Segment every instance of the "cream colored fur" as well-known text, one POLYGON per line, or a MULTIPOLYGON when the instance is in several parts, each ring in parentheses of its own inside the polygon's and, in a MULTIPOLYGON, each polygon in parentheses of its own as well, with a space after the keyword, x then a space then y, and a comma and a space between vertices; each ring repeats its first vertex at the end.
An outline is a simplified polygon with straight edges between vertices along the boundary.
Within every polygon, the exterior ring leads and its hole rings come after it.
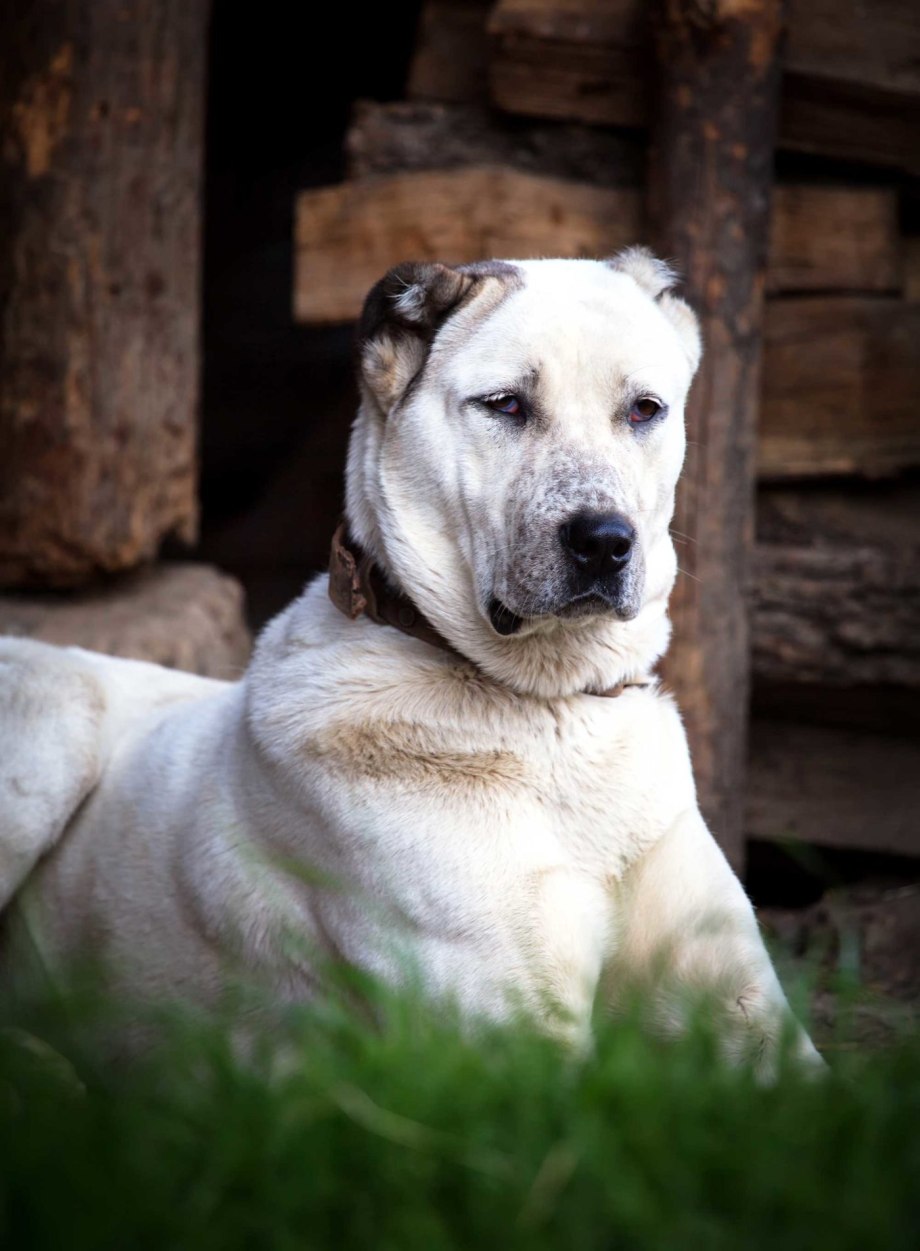
MULTIPOLYGON (((413 338, 413 320, 425 317, 426 282, 403 281, 394 317, 365 344, 362 395, 348 462, 347 507, 352 530, 467 661, 364 619, 350 622, 330 604, 322 577, 264 630, 245 678, 224 684, 73 649, 0 639, 0 894, 52 964, 85 950, 103 961, 125 994, 216 1001, 236 976, 253 977, 278 1000, 314 995, 323 960, 343 960, 392 980, 419 975, 431 995, 455 999, 467 1016, 503 1017, 523 1007, 555 1032, 583 1041, 598 993, 613 1007, 637 985, 663 1030, 680 1028, 684 992, 710 989, 723 1007, 726 1054, 753 1053, 767 1072, 789 1013, 744 892, 699 816, 683 727, 671 698, 650 686, 609 700, 590 693, 648 673, 668 643, 666 603, 677 569, 668 527, 684 446, 682 406, 700 353, 695 319, 669 289, 672 275, 644 252, 632 251, 611 262, 516 262, 511 280, 488 274, 460 284, 462 299, 426 341, 413 338), (554 538, 561 519, 577 508, 615 508, 631 518, 637 530, 636 571, 626 608, 566 620, 540 609, 558 595, 554 538), (516 427, 469 399, 514 388, 521 377, 538 380, 540 419, 516 427), (640 433, 625 418, 637 386, 667 403, 668 415, 640 433), (486 606, 494 594, 527 619, 519 634, 503 638, 491 627, 486 606)), ((8 943, 4 958, 15 968, 19 953, 8 943)), ((818 1059, 800 1032, 801 1056, 818 1059)))

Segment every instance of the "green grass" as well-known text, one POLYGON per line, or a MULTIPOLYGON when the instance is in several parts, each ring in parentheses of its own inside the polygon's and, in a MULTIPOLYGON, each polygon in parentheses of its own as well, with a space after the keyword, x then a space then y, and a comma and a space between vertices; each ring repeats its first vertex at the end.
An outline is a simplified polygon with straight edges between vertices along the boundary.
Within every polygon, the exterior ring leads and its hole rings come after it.
POLYGON ((772 1088, 759 1087, 748 1072, 724 1068, 702 1026, 680 1044, 654 1042, 633 1022, 600 1022, 594 1055, 577 1061, 520 1026, 463 1038, 448 1014, 426 1010, 413 1000, 362 987, 383 1023, 375 1028, 340 995, 288 1015, 254 1038, 244 1061, 225 1024, 172 1016, 163 1044, 140 1065, 112 1065, 99 1059, 108 1018, 96 1008, 56 999, 0 1016, 0 1246, 18 1251, 104 1249, 373 1248, 382 1251, 453 1248, 653 1249, 657 1251, 909 1249, 920 1247, 920 1044, 910 1036, 878 1054, 841 1053, 826 1080, 808 1081, 788 1072, 772 1088))

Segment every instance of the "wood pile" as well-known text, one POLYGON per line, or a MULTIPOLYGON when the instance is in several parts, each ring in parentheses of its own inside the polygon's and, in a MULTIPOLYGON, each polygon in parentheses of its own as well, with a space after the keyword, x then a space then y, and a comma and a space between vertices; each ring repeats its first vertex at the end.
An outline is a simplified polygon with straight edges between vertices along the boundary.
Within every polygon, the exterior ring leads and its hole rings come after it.
MULTIPOLYGON (((776 142, 781 157, 770 217, 756 446, 757 538, 750 558, 753 707, 745 831, 756 838, 800 837, 814 843, 920 854, 920 823, 909 817, 920 801, 920 718, 913 710, 920 686, 920 486, 920 249, 916 176, 920 175, 920 14, 907 0, 879 0, 870 13, 854 0, 790 0, 776 142)), ((301 193, 296 204, 294 308, 298 321, 317 325, 354 320, 369 286, 391 265, 408 258, 463 262, 487 256, 603 255, 627 243, 657 239, 647 206, 646 151, 659 75, 645 5, 635 0, 427 0, 404 102, 359 105, 347 141, 348 176, 344 184, 301 193)))

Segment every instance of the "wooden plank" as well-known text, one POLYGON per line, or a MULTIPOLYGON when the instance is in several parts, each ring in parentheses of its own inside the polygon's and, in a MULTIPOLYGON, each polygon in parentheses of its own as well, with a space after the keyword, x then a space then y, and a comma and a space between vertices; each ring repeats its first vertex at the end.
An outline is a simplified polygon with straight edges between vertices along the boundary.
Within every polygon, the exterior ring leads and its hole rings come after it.
POLYGON ((892 187, 790 184, 775 187, 767 273, 767 290, 772 293, 787 291, 827 291, 898 292, 904 284, 904 265, 899 228, 897 191, 892 187))
POLYGON ((636 193, 539 177, 504 168, 479 167, 460 171, 428 172, 353 183, 304 193, 298 197, 295 228, 296 261, 294 307, 296 319, 310 323, 354 320, 371 285, 392 265, 407 258, 458 263, 493 256, 520 258, 545 254, 570 257, 604 255, 635 240, 639 232, 640 201, 636 193))
POLYGON ((753 720, 751 730, 744 829, 748 837, 773 841, 790 839, 825 846, 920 856, 920 740, 778 721, 753 720))
MULTIPOLYGON (((790 10, 779 146, 920 171, 920 25, 914 0, 878 0, 869 8, 856 0, 792 0, 790 10)), ((487 24, 492 46, 490 78, 493 102, 510 112, 604 125, 643 126, 648 122, 660 83, 648 70, 647 5, 638 0, 499 0, 487 24)))
POLYGON ((920 17, 915 0, 874 0, 868 7, 864 0, 789 0, 788 30, 784 53, 785 71, 812 78, 817 82, 830 81, 886 91, 900 91, 915 95, 920 94, 920 17))
MULTIPOLYGON (((603 187, 531 174, 508 167, 464 166, 453 169, 418 169, 414 172, 352 182, 299 195, 296 213, 295 314, 299 320, 320 323, 355 319, 368 289, 387 268, 409 257, 460 263, 488 256, 603 255, 644 237, 639 191, 624 187, 603 187)), ((777 190, 767 288, 889 290, 901 281, 894 191, 884 188, 792 186, 777 190)), ((382 159, 390 163, 404 153, 419 165, 427 159, 413 145, 414 126, 398 126, 382 159)), ((464 144, 462 151, 489 151, 481 136, 464 144)), ((437 117, 423 127, 429 139, 438 134, 443 123, 437 117)))
POLYGON ((743 806, 750 665, 747 589, 753 539, 753 510, 764 292, 780 77, 779 50, 783 19, 783 0, 746 0, 746 4, 715 4, 702 12, 695 0, 663 0, 657 17, 653 66, 658 98, 650 144, 649 205, 653 244, 658 254, 674 259, 684 279, 682 292, 697 313, 706 350, 687 403, 688 461, 677 490, 674 529, 689 537, 669 609, 674 631, 662 672, 675 691, 688 736, 701 811, 731 863, 740 869, 744 854, 743 806))
POLYGON ((780 121, 779 146, 785 150, 812 154, 843 161, 903 170, 912 175, 920 175, 920 99, 915 93, 868 91, 857 86, 788 73, 784 79, 780 121))
POLYGON ((197 411, 202 157, 208 0, 166 0, 156 11, 134 0, 78 0, 58 6, 22 0, 0 10, 0 41, 9 71, 0 78, 0 290, 4 302, 0 354, 0 585, 70 585, 150 559, 170 533, 191 541, 197 526, 197 411))
POLYGON ((920 304, 891 298, 826 297, 777 299, 767 304, 763 374, 763 397, 758 467, 761 478, 818 474, 860 474, 877 477, 920 462, 920 421, 916 404, 920 389, 920 304))
POLYGON ((413 57, 410 68, 406 91, 410 99, 446 101, 486 101, 488 97, 488 44, 485 33, 486 23, 492 0, 426 0, 422 7, 413 57))
POLYGON ((652 77, 645 9, 640 0, 611 0, 605 4, 594 0, 499 0, 489 18, 487 30, 491 45, 490 80, 492 101, 505 110, 533 116, 552 117, 602 125, 639 126, 647 124, 652 97, 652 77))

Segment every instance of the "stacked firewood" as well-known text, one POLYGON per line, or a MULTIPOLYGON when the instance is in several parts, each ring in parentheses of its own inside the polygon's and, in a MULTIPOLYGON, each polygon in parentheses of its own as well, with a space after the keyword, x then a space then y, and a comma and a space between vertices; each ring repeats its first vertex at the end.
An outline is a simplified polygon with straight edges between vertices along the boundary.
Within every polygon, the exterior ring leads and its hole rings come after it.
MULTIPOLYGON (((882 0, 868 11, 854 0, 791 0, 785 46, 777 143, 781 173, 772 191, 757 442, 757 537, 751 560, 753 706, 745 826, 748 836, 920 854, 920 719, 915 710, 920 684, 920 493, 910 472, 920 467, 920 253, 909 235, 914 178, 920 175, 920 16, 909 0, 882 0)), ((646 208, 647 133, 662 72, 653 55, 648 6, 635 0, 427 0, 404 102, 358 105, 347 140, 348 181, 300 195, 296 209, 295 317, 311 324, 353 321, 369 285, 391 265, 408 258, 460 262, 491 256, 602 256, 629 242, 654 241, 646 208)))

